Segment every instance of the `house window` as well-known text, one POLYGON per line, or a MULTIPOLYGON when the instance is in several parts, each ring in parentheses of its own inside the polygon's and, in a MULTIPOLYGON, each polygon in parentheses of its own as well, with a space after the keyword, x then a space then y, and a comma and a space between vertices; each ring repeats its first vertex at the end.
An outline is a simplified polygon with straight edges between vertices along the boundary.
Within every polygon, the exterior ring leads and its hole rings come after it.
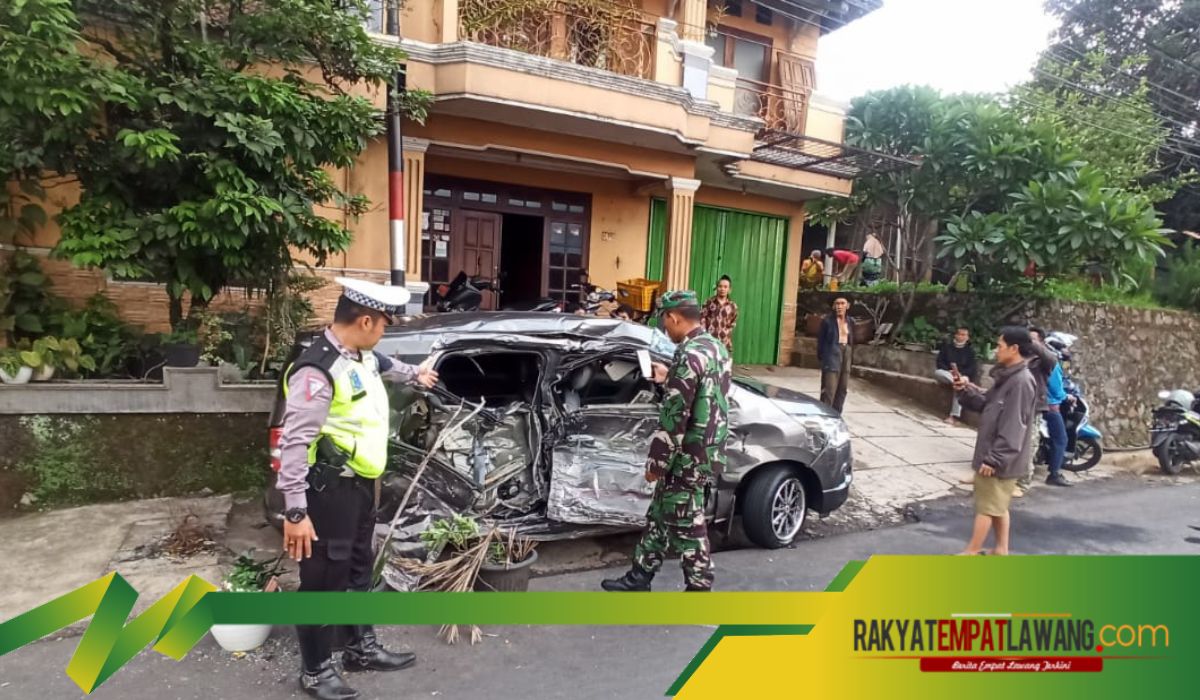
POLYGON ((756 5, 755 19, 757 23, 769 26, 773 23, 773 11, 760 5, 756 5))
POLYGON ((560 221, 550 221, 548 293, 549 297, 578 303, 582 298, 582 292, 576 287, 583 281, 584 257, 584 239, 582 224, 560 221))
POLYGON ((422 219, 422 256, 421 260, 423 279, 433 285, 449 283, 450 263, 449 255, 451 210, 446 208, 430 207, 424 213, 422 219))
POLYGON ((725 5, 725 15, 736 17, 741 17, 743 13, 742 10, 742 0, 726 0, 725 5))
POLYGON ((739 78, 768 83, 770 69, 771 41, 768 37, 741 33, 735 34, 727 30, 723 30, 714 36, 710 35, 706 43, 714 49, 713 61, 719 66, 736 68, 739 78))

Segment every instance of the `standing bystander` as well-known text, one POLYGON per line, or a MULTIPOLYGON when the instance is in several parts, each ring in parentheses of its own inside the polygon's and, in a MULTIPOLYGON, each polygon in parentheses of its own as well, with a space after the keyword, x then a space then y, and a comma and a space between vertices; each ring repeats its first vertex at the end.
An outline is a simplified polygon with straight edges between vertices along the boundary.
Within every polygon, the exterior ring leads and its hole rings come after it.
POLYGON ((974 487, 975 519, 971 538, 962 554, 980 554, 989 530, 995 535, 993 554, 1004 555, 1009 554, 1010 534, 1009 505, 1016 487, 1017 478, 1025 473, 1032 458, 1032 446, 1027 434, 1034 430, 1036 382, 1028 370, 1027 358, 1032 352, 1029 331, 1020 327, 1009 327, 1002 330, 997 343, 997 366, 992 370, 993 386, 986 392, 968 381, 966 377, 956 373, 954 385, 963 406, 982 413, 972 463, 975 472, 974 487))

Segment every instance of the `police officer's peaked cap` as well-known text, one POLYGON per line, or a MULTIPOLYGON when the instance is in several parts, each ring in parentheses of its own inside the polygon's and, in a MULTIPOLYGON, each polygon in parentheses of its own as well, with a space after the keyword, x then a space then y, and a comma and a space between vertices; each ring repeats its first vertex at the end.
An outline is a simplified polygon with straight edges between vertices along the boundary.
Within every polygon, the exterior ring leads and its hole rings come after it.
POLYGON ((399 286, 383 285, 369 281, 342 277, 338 277, 334 280, 343 287, 343 296, 361 306, 378 311, 390 316, 402 314, 411 297, 410 292, 404 287, 399 286))
POLYGON ((690 290, 680 290, 676 291, 670 291, 662 295, 659 301, 659 310, 666 311, 687 308, 699 308, 699 304, 697 296, 695 292, 690 290))

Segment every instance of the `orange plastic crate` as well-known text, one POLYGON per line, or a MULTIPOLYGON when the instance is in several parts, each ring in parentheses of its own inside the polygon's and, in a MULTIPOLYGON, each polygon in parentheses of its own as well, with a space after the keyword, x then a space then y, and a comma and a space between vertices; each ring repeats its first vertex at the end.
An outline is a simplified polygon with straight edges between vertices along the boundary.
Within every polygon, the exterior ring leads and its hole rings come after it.
POLYGON ((647 312, 651 310, 655 296, 662 287, 662 282, 638 278, 617 283, 617 298, 620 303, 626 304, 639 311, 647 312))

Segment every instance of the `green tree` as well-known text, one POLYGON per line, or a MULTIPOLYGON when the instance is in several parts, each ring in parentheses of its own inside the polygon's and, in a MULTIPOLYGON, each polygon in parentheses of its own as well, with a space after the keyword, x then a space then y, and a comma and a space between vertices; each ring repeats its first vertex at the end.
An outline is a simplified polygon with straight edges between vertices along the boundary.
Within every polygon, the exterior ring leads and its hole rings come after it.
MULTIPOLYGON (((1200 107, 1195 96, 1200 95, 1200 9, 1200 0, 1047 0, 1046 8, 1061 21, 1047 54, 1056 60, 1070 63, 1095 52, 1104 57, 1103 72, 1106 84, 1115 95, 1135 97, 1144 85, 1148 90, 1146 97, 1170 133, 1165 147, 1160 150, 1163 177, 1168 178, 1197 169, 1200 164, 1200 107)), ((1200 186, 1189 184, 1179 189, 1172 198, 1161 205, 1166 223, 1174 229, 1200 230, 1200 186)))
MULTIPOLYGON (((1009 97, 1012 109, 1028 121, 1045 123, 1057 133, 1062 143, 1090 165, 1103 172, 1110 186, 1143 192, 1155 203, 1170 199, 1181 186, 1195 178, 1187 175, 1174 175, 1168 172, 1162 158, 1169 143, 1170 131, 1153 109, 1149 86, 1143 78, 1131 86, 1112 80, 1103 50, 1096 48, 1077 60, 1065 61, 1048 52, 1043 55, 1035 69, 1034 79, 1013 89, 1009 97)), ((1137 56, 1126 61, 1124 65, 1132 67, 1145 61, 1137 56)))
POLYGON ((816 201, 809 210, 817 220, 895 221, 898 227, 903 256, 896 261, 903 284, 901 326, 910 312, 917 283, 928 279, 935 256, 935 239, 946 221, 957 220, 974 212, 980 215, 1003 210, 1011 204, 1011 195, 1027 182, 1075 166, 1072 154, 1064 148, 1048 125, 1028 123, 995 99, 984 95, 943 96, 929 87, 905 86, 867 94, 853 101, 846 122, 846 143, 920 161, 917 167, 867 175, 855 181, 853 196, 849 200, 829 198, 816 201))
POLYGON ((124 99, 124 88, 119 77, 79 53, 80 38, 70 0, 11 0, 0 7, 0 135, 0 182, 19 186, 18 194, 10 187, 0 187, 0 242, 11 242, 22 234, 29 234, 45 223, 45 212, 35 202, 44 194, 41 183, 43 176, 69 172, 77 149, 90 128, 100 121, 102 102, 118 104, 124 99))
MULTIPOLYGON (((233 279, 260 290, 287 276, 297 251, 320 262, 349 245, 351 234, 342 222, 317 215, 315 206, 341 206, 351 217, 365 212, 368 202, 341 189, 329 172, 349 166, 383 126, 372 98, 396 72, 403 57, 394 47, 373 41, 362 27, 368 11, 363 0, 264 0, 252 3, 199 0, 76 0, 73 5, 84 25, 82 53, 105 67, 123 93, 102 98, 103 119, 91 125, 71 164, 83 188, 79 203, 61 213, 62 237, 55 253, 81 266, 102 268, 119 278, 151 278, 166 284, 173 327, 183 321, 185 294, 201 306, 233 279)), ((421 119, 429 96, 415 91, 401 108, 421 119)), ((51 7, 63 13, 62 2, 42 0, 25 8, 51 7)))

